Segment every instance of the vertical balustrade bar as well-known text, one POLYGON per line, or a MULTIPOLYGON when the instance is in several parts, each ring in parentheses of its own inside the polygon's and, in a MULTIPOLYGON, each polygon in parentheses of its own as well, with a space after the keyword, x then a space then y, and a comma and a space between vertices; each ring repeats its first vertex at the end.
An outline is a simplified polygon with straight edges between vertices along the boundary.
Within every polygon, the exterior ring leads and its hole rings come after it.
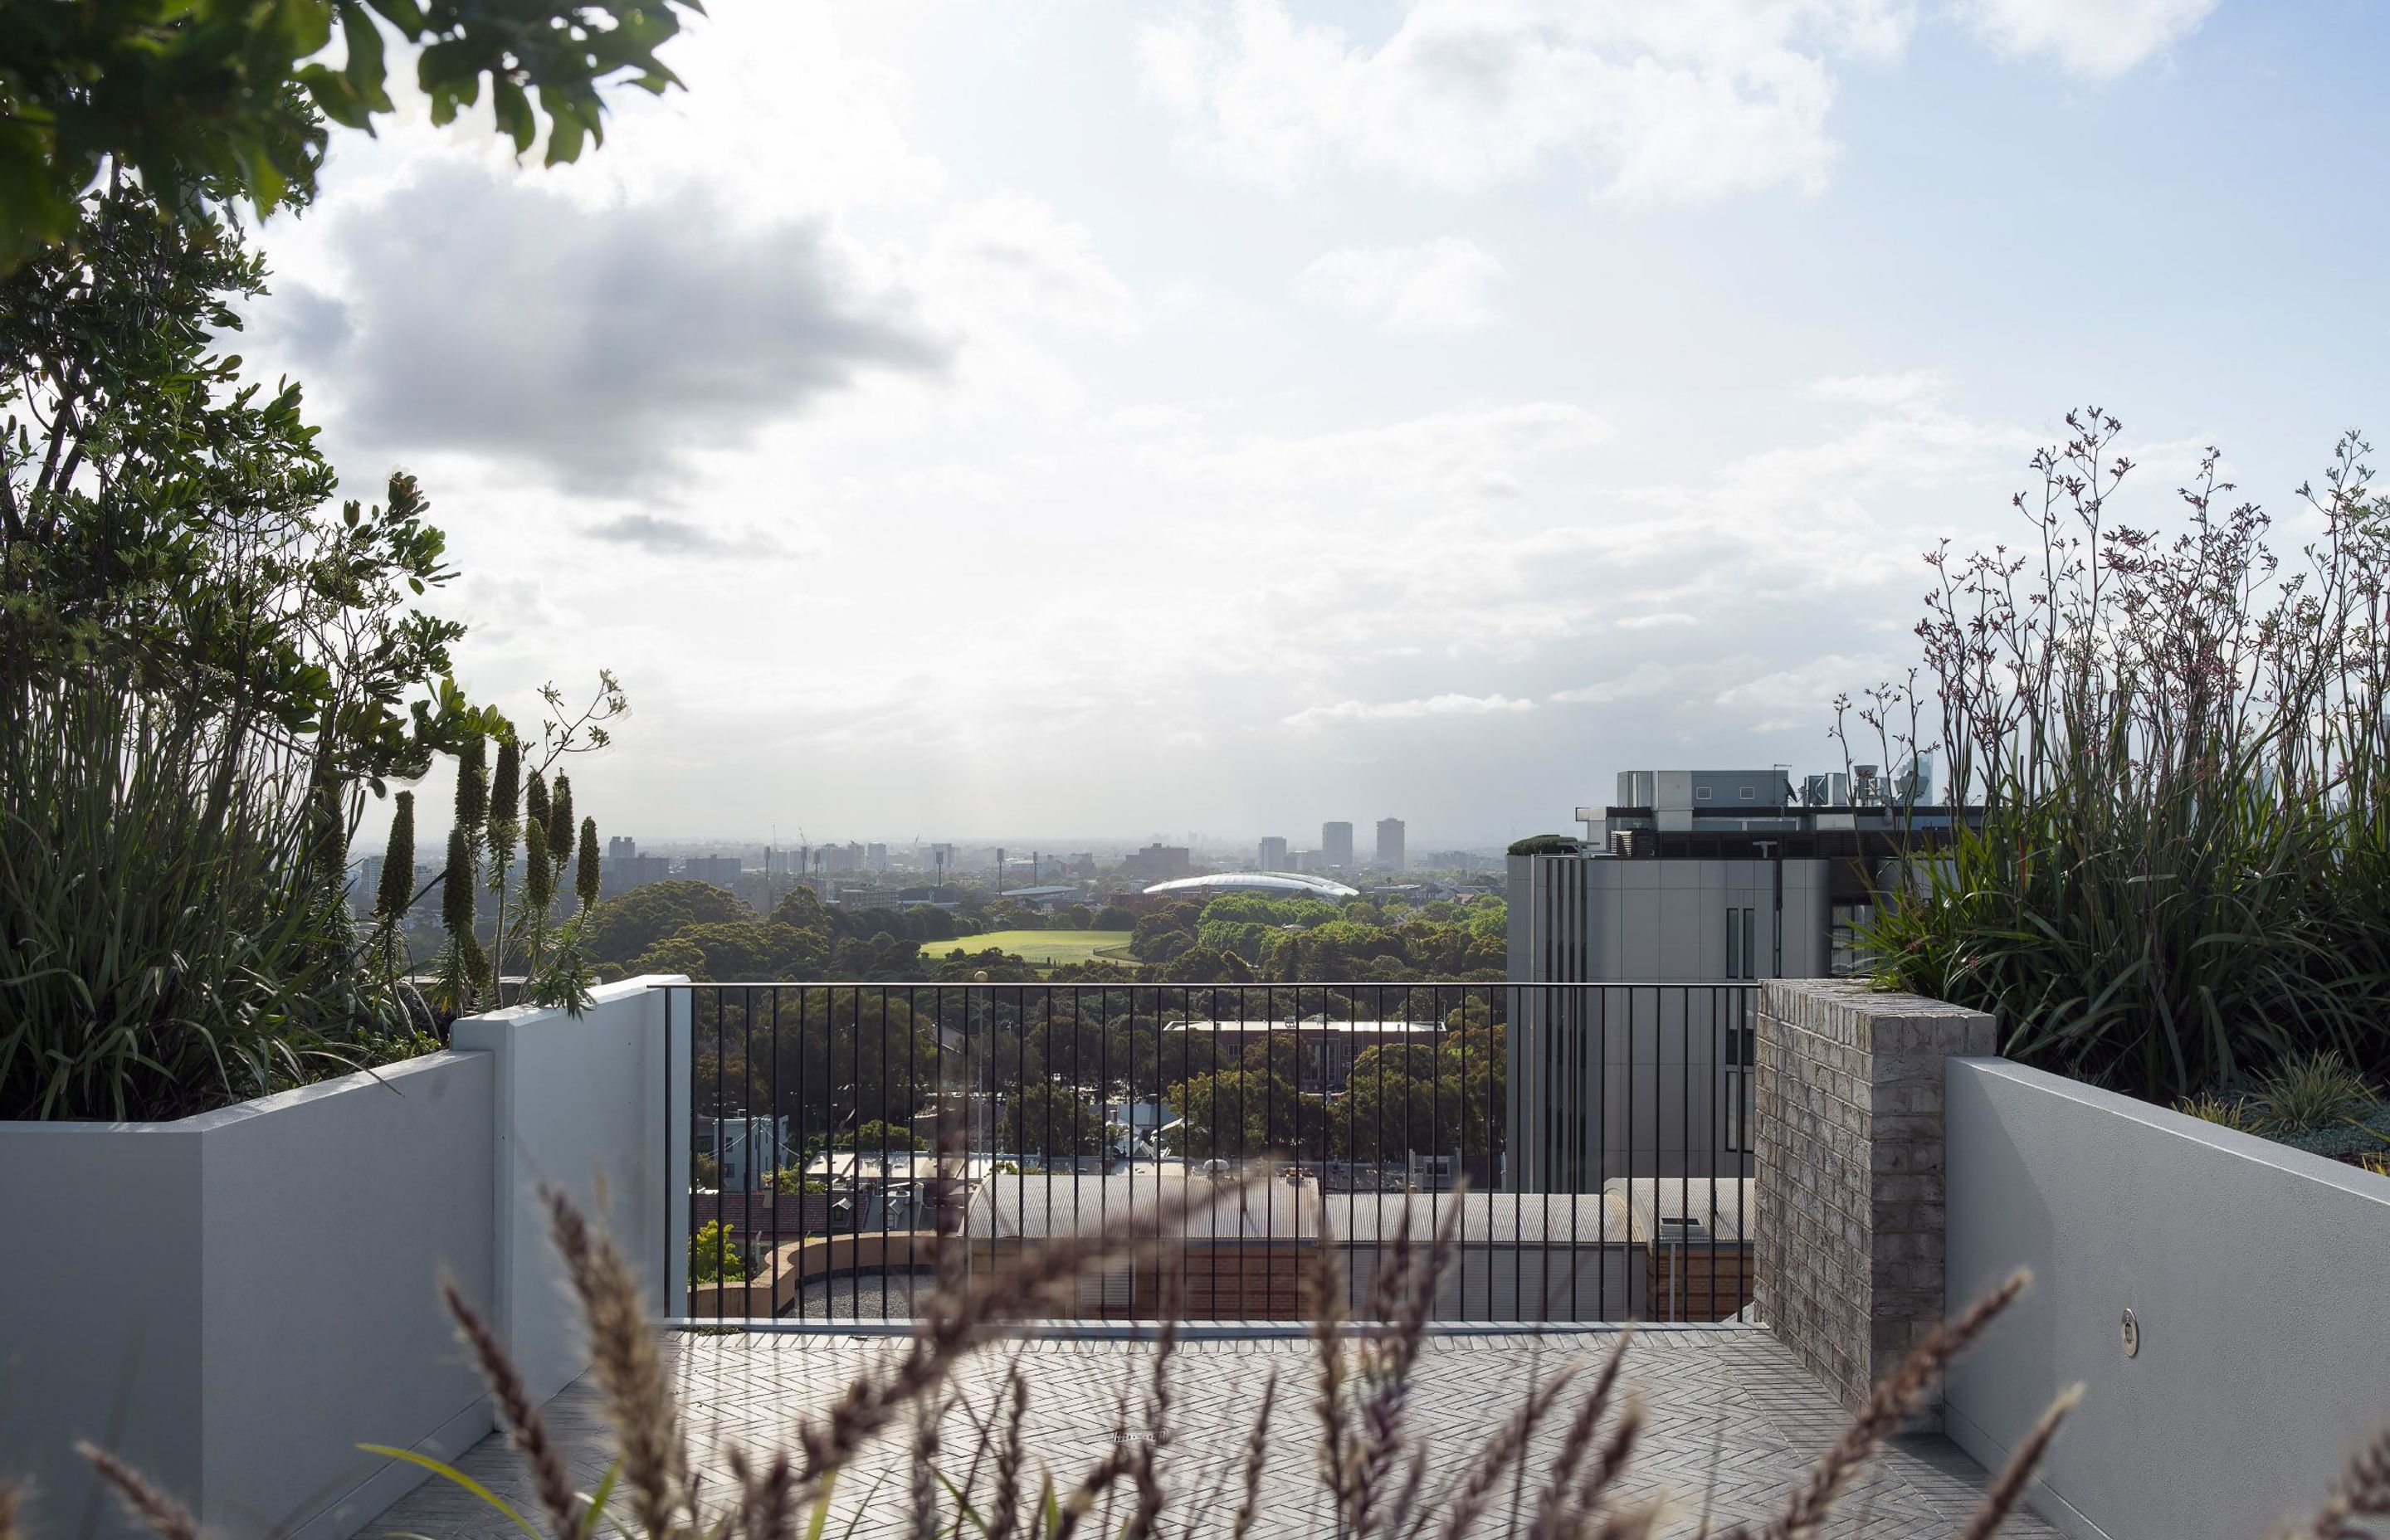
MULTIPOLYGON (((798 1008, 796 1067, 797 1141, 800 1169, 800 1218, 803 1225, 808 1208, 814 1132, 811 1102, 808 1094, 808 1054, 809 993, 801 987, 796 990, 798 1008)), ((831 1178, 834 1169, 826 1150, 823 1187, 825 1222, 822 1254, 827 1262, 834 1230, 831 1178)), ((794 1290, 799 1322, 806 1319, 809 1274, 801 1264, 794 1290)))

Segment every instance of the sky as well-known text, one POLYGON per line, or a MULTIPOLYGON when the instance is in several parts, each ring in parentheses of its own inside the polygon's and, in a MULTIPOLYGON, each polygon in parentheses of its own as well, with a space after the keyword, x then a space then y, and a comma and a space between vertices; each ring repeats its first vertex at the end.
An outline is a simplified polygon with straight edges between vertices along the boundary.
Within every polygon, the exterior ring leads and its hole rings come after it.
POLYGON ((377 138, 339 133, 315 206, 259 232, 276 276, 241 345, 252 372, 299 378, 351 495, 372 498, 394 467, 420 477, 462 576, 437 603, 472 627, 457 656, 465 687, 531 722, 544 679, 577 692, 610 667, 633 702, 610 749, 572 766, 577 800, 608 831, 654 840, 1315 840, 1321 820, 1405 816, 1415 851, 1561 829, 1625 768, 1841 765, 1831 701, 1910 667, 1928 547, 2016 542, 2030 456, 2089 403, 2127 424, 2129 513, 2157 523, 2205 444, 2295 548, 2306 481, 2344 430, 2389 423, 2382 293, 2384 8, 2358 0, 1440 0, 1133 5, 1083 0, 713 0, 666 53, 686 91, 617 94, 605 148, 568 169, 516 162, 485 116, 435 131, 412 99, 377 138))

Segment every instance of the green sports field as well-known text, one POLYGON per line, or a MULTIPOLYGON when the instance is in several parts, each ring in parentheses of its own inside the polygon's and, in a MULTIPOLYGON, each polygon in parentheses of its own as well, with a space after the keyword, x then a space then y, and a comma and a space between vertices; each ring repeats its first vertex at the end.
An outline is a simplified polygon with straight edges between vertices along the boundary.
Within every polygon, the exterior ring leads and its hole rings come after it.
POLYGON ((1030 963, 1045 966, 1086 962, 1107 949, 1126 948, 1133 932, 1124 930, 1007 930, 950 940, 923 943, 920 951, 925 957, 941 958, 958 951, 974 954, 994 948, 1019 956, 1030 963))

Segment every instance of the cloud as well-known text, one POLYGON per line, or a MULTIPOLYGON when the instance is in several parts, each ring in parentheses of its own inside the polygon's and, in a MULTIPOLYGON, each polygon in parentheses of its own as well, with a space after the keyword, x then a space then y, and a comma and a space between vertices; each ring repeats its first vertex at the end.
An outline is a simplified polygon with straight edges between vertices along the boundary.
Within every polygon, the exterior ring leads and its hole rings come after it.
POLYGON ((1144 31, 1139 48, 1147 88, 1181 117, 1186 148, 1228 173, 1285 188, 1335 161, 1391 172, 1440 187, 1467 191, 1524 177, 1558 162, 1589 165, 1598 195, 1639 202, 1697 202, 1765 188, 1820 189, 1837 153, 1824 122, 1834 94, 1833 58, 1892 58, 1905 46, 1913 13, 1901 0, 1770 0, 1758 4, 1664 0, 1420 0, 1407 11, 1391 37, 1375 47, 1356 44, 1337 27, 1300 23, 1279 0, 1234 0, 1230 9, 1194 13, 1144 31))
POLYGON ((342 276, 337 302, 315 294, 301 308, 307 326, 286 338, 299 362, 340 378, 342 427, 351 439, 409 453, 459 451, 528 466, 577 491, 639 490, 667 477, 707 448, 745 443, 761 426, 797 414, 870 370, 936 371, 951 349, 918 319, 904 296, 871 287, 821 220, 739 225, 712 194, 693 188, 604 209, 585 207, 537 182, 435 162, 375 203, 336 215, 328 236, 342 276))
POLYGON ((1805 392, 1810 399, 1854 404, 1885 409, 1937 402, 1947 391, 1946 381, 1937 370, 1917 370, 1899 373, 1859 374, 1820 378, 1808 384, 1805 392))
POLYGON ((1497 258, 1468 239, 1446 237, 1417 247, 1343 248, 1321 255, 1302 273, 1297 287, 1305 299, 1372 320, 1392 331, 1449 330, 1473 327, 1490 318, 1486 289, 1510 276, 1497 258))
POLYGON ((955 318, 957 325, 982 326, 991 317, 1093 329, 1123 336, 1136 329, 1141 319, 1135 293, 1100 260, 1087 227, 1064 218, 1044 200, 1007 193, 977 200, 948 214, 931 237, 917 269, 918 288, 940 302, 966 313, 955 318))
POLYGON ((1426 698, 1374 702, 1351 699, 1306 708, 1282 719, 1287 726, 1308 727, 1332 723, 1418 720, 1431 717, 1487 715, 1534 711, 1535 701, 1496 694, 1478 696, 1449 693, 1426 698))
POLYGON ((2092 79, 2108 79, 2123 74, 2193 33, 2216 6, 2217 0, 1974 0, 1970 19, 1975 31, 1999 51, 2017 56, 2049 55, 2070 72, 2092 79))
POLYGON ((648 513, 628 513, 590 527, 585 533, 593 540, 631 546, 657 556, 711 556, 775 554, 780 550, 779 543, 755 531, 719 529, 690 520, 648 513))

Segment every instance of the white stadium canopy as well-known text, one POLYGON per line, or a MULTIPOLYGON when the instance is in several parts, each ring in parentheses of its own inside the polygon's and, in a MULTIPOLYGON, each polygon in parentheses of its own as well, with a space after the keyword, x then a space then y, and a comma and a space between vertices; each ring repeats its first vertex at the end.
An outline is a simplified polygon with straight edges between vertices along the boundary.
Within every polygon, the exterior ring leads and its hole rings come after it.
POLYGON ((1255 892, 1282 897, 1306 897, 1339 902, 1359 896, 1357 889, 1323 878, 1302 874, 1278 873, 1221 873, 1158 882, 1141 891, 1146 896, 1179 894, 1198 895, 1234 892, 1255 892))

